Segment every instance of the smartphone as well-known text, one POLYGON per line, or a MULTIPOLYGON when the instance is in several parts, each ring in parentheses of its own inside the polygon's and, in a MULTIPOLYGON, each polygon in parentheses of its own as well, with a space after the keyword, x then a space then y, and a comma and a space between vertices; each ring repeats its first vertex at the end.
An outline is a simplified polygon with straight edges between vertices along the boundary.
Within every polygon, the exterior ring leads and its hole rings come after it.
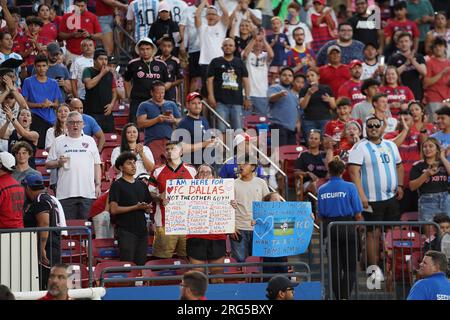
POLYGON ((380 66, 384 66, 385 62, 385 57, 384 56, 380 56, 380 60, 379 64, 380 66))
POLYGON ((78 29, 77 32, 82 33, 85 31, 82 29, 78 29))
POLYGON ((64 78, 60 76, 58 76, 54 78, 56 79, 54 80, 61 80, 64 78))
POLYGON ((164 113, 165 116, 171 116, 172 115, 172 111, 170 110, 165 110, 164 113))

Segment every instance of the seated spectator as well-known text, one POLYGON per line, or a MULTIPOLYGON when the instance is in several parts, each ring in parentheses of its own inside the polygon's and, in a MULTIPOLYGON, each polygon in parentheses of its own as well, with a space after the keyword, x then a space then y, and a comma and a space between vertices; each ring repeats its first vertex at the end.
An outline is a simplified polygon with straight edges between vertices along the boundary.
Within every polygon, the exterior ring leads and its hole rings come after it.
POLYGON ((237 31, 237 20, 233 19, 233 15, 230 16, 231 26, 229 32, 230 38, 234 39, 236 45, 236 49, 234 55, 237 57, 241 57, 243 52, 253 38, 253 31, 254 27, 251 22, 252 21, 246 20, 242 20, 239 26, 239 28, 237 31))
POLYGON ((172 101, 177 101, 177 91, 180 95, 180 89, 176 88, 183 83, 183 69, 181 68, 180 61, 177 57, 174 56, 174 47, 173 40, 168 37, 161 38, 160 49, 161 55, 154 58, 164 62, 167 66, 168 74, 170 83, 166 87, 165 99, 172 101))
MULTIPOLYGON (((168 2, 162 1, 158 7, 158 19, 152 23, 149 31, 148 36, 159 48, 163 38, 170 38, 173 42, 175 46, 174 52, 174 56, 178 56, 179 46, 181 40, 180 35, 178 23, 172 20, 171 13, 170 15, 171 7, 168 2)), ((157 54, 162 54, 159 49, 157 54)))
POLYGON ((402 86, 400 78, 397 67, 392 66, 388 66, 386 69, 383 84, 379 89, 380 92, 387 94, 389 107, 391 112, 394 117, 397 117, 398 113, 402 110, 406 110, 409 102, 414 100, 414 95, 408 86, 402 86))
POLYGON ((267 116, 268 112, 268 100, 267 96, 268 84, 267 77, 268 79, 268 70, 274 55, 272 48, 266 40, 265 31, 262 29, 259 33, 254 36, 243 52, 242 58, 248 71, 249 84, 250 88, 249 92, 250 100, 252 105, 250 109, 244 110, 244 115, 249 114, 257 114, 263 116, 267 116))
POLYGON ((331 119, 333 110, 336 109, 336 104, 333 93, 329 86, 321 84, 319 84, 320 80, 319 72, 315 69, 309 69, 306 75, 308 82, 306 86, 299 92, 300 102, 300 106, 304 111, 302 124, 303 132, 303 136, 307 139, 312 129, 316 129, 320 131, 323 131, 327 122, 331 119))
POLYGON ((232 206, 235 208, 236 230, 230 237, 231 243, 231 256, 239 262, 244 262, 247 257, 252 255, 252 246, 253 232, 252 215, 253 209, 252 205, 254 201, 262 201, 265 196, 270 193, 266 182, 262 179, 255 177, 254 173, 257 167, 257 159, 248 155, 238 158, 240 177, 235 180, 235 199, 232 206))
POLYGON ((423 80, 424 94, 425 99, 428 103, 427 108, 427 114, 431 120, 434 114, 439 108, 443 106, 443 100, 450 98, 450 61, 447 57, 446 52, 448 49, 447 41, 439 37, 434 39, 431 47, 433 55, 427 60, 426 65, 427 73, 423 80))
POLYGON ((424 107, 421 103, 416 101, 413 101, 408 104, 408 109, 410 112, 413 119, 413 123, 410 129, 412 133, 413 132, 417 134, 421 134, 425 137, 426 134, 430 135, 436 131, 436 129, 433 123, 430 123, 428 118, 425 114, 424 107))
POLYGON ((7 116, 7 120, 4 124, 0 129, 0 137, 3 139, 8 139, 8 152, 11 152, 12 148, 15 143, 22 141, 29 143, 33 150, 32 155, 29 160, 30 165, 34 170, 35 166, 34 156, 36 152, 39 135, 36 131, 32 131, 30 128, 32 123, 32 119, 31 112, 27 109, 20 109, 17 120, 13 114, 10 108, 5 106, 3 108, 7 116), (9 123, 13 124, 14 130, 10 131, 8 129, 9 123))
POLYGON ((336 45, 328 47, 327 51, 329 62, 328 64, 320 67, 319 70, 320 79, 321 84, 330 86, 332 88, 333 96, 337 95, 340 87, 344 82, 348 81, 351 77, 349 66, 341 63, 341 50, 339 46, 336 45))
POLYGON ((296 46, 296 42, 295 38, 294 31, 298 29, 298 28, 302 28, 304 32, 304 49, 310 49, 312 45, 313 39, 311 32, 307 24, 300 21, 300 13, 301 7, 299 3, 295 2, 291 2, 288 6, 288 16, 285 27, 285 33, 288 37, 290 47, 292 48, 296 46))
POLYGON ((410 0, 405 3, 407 3, 407 18, 412 21, 418 26, 419 32, 419 44, 418 51, 424 54, 424 43, 426 36, 430 29, 430 25, 434 22, 435 16, 435 12, 429 0, 410 0))
POLYGON ((328 48, 332 46, 338 46, 341 50, 342 63, 349 64, 353 60, 357 60, 362 61, 364 58, 363 54, 364 44, 357 40, 353 39, 353 30, 351 24, 347 22, 339 24, 338 34, 339 36, 337 40, 333 40, 329 41, 323 45, 320 49, 317 54, 317 64, 320 66, 325 65, 330 62, 328 58, 329 58, 328 48))
POLYGON ((82 80, 82 76, 84 69, 89 67, 93 67, 93 58, 95 46, 93 41, 90 39, 85 39, 81 42, 82 52, 81 56, 74 60, 71 65, 70 70, 70 78, 72 90, 72 95, 76 98, 80 98, 83 102, 85 99, 86 91, 85 86, 82 80))
POLYGON ((355 105, 351 113, 351 117, 358 120, 362 123, 364 122, 366 118, 373 114, 374 110, 373 104, 372 104, 374 96, 379 93, 379 88, 380 84, 377 80, 369 78, 363 81, 361 88, 361 92, 366 95, 366 100, 355 105))
POLYGON ((136 155, 131 152, 125 152, 120 154, 114 164, 117 170, 121 171, 121 177, 112 183, 109 193, 109 202, 111 214, 115 216, 115 220, 117 229, 117 235, 119 242, 119 252, 121 261, 131 261, 139 265, 144 265, 146 261, 148 237, 147 223, 145 217, 145 213, 150 211, 152 199, 151 195, 146 185, 141 180, 135 180, 136 168, 136 155))
POLYGON ((101 194, 100 186, 101 182, 101 170, 100 166, 101 162, 96 144, 92 137, 82 134, 83 122, 81 114, 77 112, 70 112, 68 116, 67 123, 68 133, 57 138, 51 147, 46 162, 46 168, 51 169, 58 168, 58 179, 57 183, 56 196, 61 203, 64 209, 66 219, 76 219, 87 220, 90 208, 95 198, 101 194))
MULTIPOLYGON (((434 26, 433 30, 428 31, 425 40, 425 53, 428 55, 432 55, 432 50, 431 46, 435 38, 440 37, 445 40, 447 44, 447 49, 450 45, 450 28, 446 25, 448 25, 447 15, 444 11, 440 11, 435 13, 434 26)), ((450 50, 447 50, 447 59, 450 59, 450 50)))
MULTIPOLYGON (((227 234, 206 234, 204 235, 186 235, 186 247, 189 260, 191 264, 205 264, 209 263, 214 264, 224 263, 224 259, 226 254, 226 244, 227 234)), ((214 179, 215 177, 214 169, 207 164, 199 165, 197 174, 195 178, 198 179, 214 179)), ((223 274, 225 268, 221 267, 217 267, 215 268, 209 268, 211 275, 218 274, 223 274)), ((224 278, 211 279, 211 283, 224 283, 224 278)), ((194 270, 205 272, 204 268, 197 268, 194 270)))
POLYGON ((89 67, 84 69, 82 78, 86 88, 85 113, 93 117, 104 131, 108 133, 114 132, 114 120, 112 112, 112 109, 117 100, 117 95, 116 84, 111 69, 107 66, 108 62, 108 57, 106 51, 100 48, 95 50, 94 55, 94 67, 89 67))
POLYGON ((145 143, 150 149, 153 155, 156 165, 164 164, 165 154, 165 148, 166 144, 171 138, 173 130, 173 124, 178 125, 181 120, 181 115, 176 104, 172 101, 168 101, 164 100, 165 92, 165 84, 159 81, 153 83, 152 94, 152 98, 149 100, 140 104, 137 113, 137 124, 139 129, 144 129, 145 135, 145 143))
POLYGON ((278 74, 280 70, 285 64, 287 58, 286 53, 286 49, 289 49, 289 42, 288 38, 286 34, 282 32, 282 20, 276 16, 271 19, 272 27, 273 34, 266 36, 267 41, 270 45, 274 53, 274 57, 270 65, 270 73, 274 73, 278 74))
POLYGON ((40 173, 34 169, 30 167, 29 163, 30 159, 34 156, 32 146, 31 148, 30 144, 24 141, 16 143, 12 148, 11 153, 15 157, 16 161, 15 169, 12 174, 13 178, 20 183, 21 183, 23 179, 28 175, 26 174, 32 173, 40 175, 40 173))
POLYGON ((48 67, 48 59, 42 55, 36 57, 34 65, 35 65, 36 74, 24 80, 22 89, 22 93, 27 102, 27 103, 31 110, 33 123, 31 129, 36 131, 39 135, 39 139, 37 145, 38 148, 43 149, 45 146, 45 136, 48 128, 52 127, 56 119, 54 108, 56 106, 63 101, 57 81, 48 77, 47 75, 48 67))
POLYGON ((58 35, 58 24, 55 23, 51 21, 50 8, 50 6, 46 4, 40 4, 37 11, 38 11, 38 16, 41 20, 43 24, 43 25, 39 33, 39 36, 44 40, 43 44, 46 44, 57 41, 58 35))
POLYGON ((411 35, 411 46, 413 43, 414 47, 411 49, 415 52, 418 52, 419 46, 419 42, 420 34, 419 29, 416 23, 412 21, 407 19, 407 5, 406 1, 400 1, 395 4, 393 8, 394 14, 394 18, 390 19, 384 29, 385 45, 388 46, 393 41, 395 32, 401 30, 411 35))
POLYGON ((318 130, 312 129, 308 137, 308 150, 301 153, 295 164, 296 174, 303 176, 303 188, 305 194, 309 192, 315 195, 317 194, 317 189, 324 181, 327 175, 327 168, 325 163, 326 153, 320 150, 322 143, 322 139, 321 132, 318 130))
MULTIPOLYGON (((138 176, 143 173, 151 173, 155 167, 153 156, 149 148, 140 143, 139 138, 139 132, 136 124, 128 123, 123 127, 121 137, 121 145, 113 149, 111 156, 111 164, 115 163, 120 154, 124 152, 132 152, 136 157, 135 166, 136 164, 136 171, 134 175, 134 179, 138 176)), ((117 178, 120 178, 121 174, 120 172, 117 178)))
POLYGON ((318 52, 327 42, 337 37, 337 19, 334 10, 330 7, 326 6, 326 0, 313 0, 313 7, 310 11, 309 9, 307 14, 306 23, 311 27, 311 31, 313 39, 312 48, 314 52, 318 52))
POLYGON ((442 150, 444 150, 448 160, 450 161, 450 108, 445 106, 440 109, 436 111, 437 119, 437 125, 440 131, 437 132, 430 136, 436 138, 439 142, 442 150))
POLYGON ((71 267, 66 264, 56 264, 50 269, 50 273, 48 279, 48 283, 47 287, 48 289, 47 294, 43 297, 38 300, 70 300, 68 293, 68 283, 69 283, 68 279, 71 273, 71 267))
POLYGON ((433 221, 434 214, 442 212, 450 216, 450 197, 448 193, 448 177, 450 174, 450 164, 446 157, 438 141, 434 138, 428 138, 422 145, 421 149, 422 153, 422 160, 415 163, 412 167, 410 174, 410 179, 409 186, 412 191, 418 190, 420 195, 418 203, 419 217, 419 221, 433 221))
MULTIPOLYGON (((440 251, 441 251, 441 243, 443 236, 447 234, 450 234, 450 216, 446 213, 439 213, 434 216, 433 221, 434 222, 439 225, 440 233, 438 238, 435 234, 430 234, 430 236, 426 239, 423 247, 423 251, 433 250, 440 251)), ((439 230, 435 230, 436 232, 439 230)))
POLYGON ((0 190, 3 190, 0 193, 0 229, 11 229, 22 228, 24 227, 23 220, 23 212, 25 196, 23 188, 12 176, 16 162, 14 156, 7 152, 0 152, 0 190))
POLYGON ((426 76, 427 72, 424 57, 420 54, 416 53, 412 51, 412 38, 411 34, 407 32, 402 32, 397 38, 397 42, 396 43, 399 51, 390 57, 387 64, 396 67, 400 76, 402 84, 410 88, 417 100, 421 100, 423 96, 423 92, 421 78, 426 76))
POLYGON ((94 137, 98 140, 97 145, 99 153, 101 153, 103 149, 105 142, 105 136, 103 131, 98 124, 94 118, 90 116, 83 113, 84 110, 83 103, 80 99, 74 98, 70 100, 69 107, 71 111, 75 111, 82 114, 83 121, 84 125, 83 129, 83 133, 89 136, 94 137))
POLYGON ((379 57, 378 52, 378 48, 375 44, 371 43, 367 43, 364 48, 363 52, 364 56, 364 60, 362 64, 363 68, 362 75, 360 79, 363 80, 371 78, 375 79, 380 80, 382 75, 384 74, 384 68, 385 66, 384 61, 384 57, 379 57), (383 61, 379 61, 378 58, 383 59, 383 61))
POLYGON ((315 54, 312 50, 307 48, 304 42, 306 33, 303 27, 296 27, 292 32, 293 39, 294 43, 291 47, 291 50, 287 54, 287 66, 293 69, 294 73, 303 72, 301 73, 306 74, 307 70, 312 67, 316 67, 315 54))
POLYGON ((266 292, 266 297, 270 300, 294 300, 294 289, 298 284, 294 283, 287 277, 282 275, 278 275, 271 278, 267 285, 266 292))
POLYGON ((196 271, 187 271, 183 276, 181 284, 181 293, 180 300, 206 300, 205 297, 208 285, 208 279, 202 272, 196 271))
POLYGON ((365 96, 361 91, 362 79, 361 81, 362 69, 362 62, 358 60, 354 60, 349 63, 351 79, 343 83, 339 89, 337 96, 338 98, 345 97, 350 99, 352 108, 356 104, 360 102, 365 100, 365 96))

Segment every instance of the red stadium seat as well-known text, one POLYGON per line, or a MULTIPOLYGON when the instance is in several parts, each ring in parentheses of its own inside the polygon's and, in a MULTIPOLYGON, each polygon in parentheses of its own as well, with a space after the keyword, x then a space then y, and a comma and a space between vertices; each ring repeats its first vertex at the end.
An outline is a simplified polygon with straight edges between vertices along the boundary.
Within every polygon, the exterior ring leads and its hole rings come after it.
MULTIPOLYGON (((244 266, 243 269, 243 273, 250 274, 261 274, 262 272, 262 266, 259 266, 255 265, 253 266, 244 266)), ((248 256, 245 261, 246 262, 262 262, 262 258, 260 257, 252 256, 248 256)), ((248 278, 247 282, 261 282, 262 280, 262 278, 248 278)))
MULTIPOLYGON (((281 169, 285 172, 288 177, 288 183, 289 187, 295 187, 295 163, 297 159, 300 155, 306 148, 302 146, 292 145, 285 145, 278 148, 279 155, 279 159, 281 163, 281 169)), ((285 186, 280 186, 283 191, 285 186)))
MULTIPOLYGON (((80 241, 80 243, 84 241, 87 241, 88 237, 88 233, 84 230, 75 230, 71 231, 68 231, 68 235, 66 236, 62 236, 62 239, 71 239, 80 241)), ((91 230, 91 235, 92 233, 92 223, 89 221, 82 220, 68 219, 70 220, 66 220, 66 225, 69 227, 89 227, 91 230)))
POLYGON ((105 141, 104 148, 107 147, 116 147, 120 145, 121 141, 121 136, 115 133, 104 133, 105 137, 105 141))
POLYGON ((80 241, 73 239, 61 239, 61 258, 62 262, 70 264, 75 263, 86 263, 87 257, 86 248, 82 247, 80 241))
POLYGON ((92 248, 94 264, 110 260, 119 260, 119 253, 118 242, 113 237, 108 239, 92 239, 92 248))
MULTIPOLYGON (((241 267, 232 266, 228 267, 226 266, 223 273, 226 275, 235 274, 243 274, 243 271, 241 267)), ((245 283, 245 278, 239 277, 241 278, 224 278, 224 282, 227 283, 245 283)), ((224 262, 225 263, 237 263, 237 262, 234 258, 230 257, 225 257, 224 262)))
MULTIPOLYGON (((125 267, 136 266, 136 264, 132 262, 124 261, 103 261, 95 266, 94 274, 94 278, 96 282, 97 286, 100 285, 100 277, 103 270, 108 267, 125 267)), ((131 270, 129 271, 124 271, 112 272, 104 273, 104 279, 108 279, 112 278, 116 279, 131 278, 136 278, 140 276, 140 272, 137 270, 131 270)), ((126 287, 135 286, 135 281, 123 282, 109 282, 104 284, 104 287, 126 287)))
POLYGON ((243 125, 245 129, 256 129, 258 124, 264 124, 262 123, 268 124, 269 122, 268 117, 259 115, 249 115, 243 118, 243 125))
POLYGON ((45 163, 48 156, 48 152, 44 149, 37 149, 35 155, 35 162, 36 166, 45 166, 45 163))
MULTIPOLYGON (((164 269, 152 270, 148 269, 143 271, 143 277, 150 277, 169 276, 182 275, 188 270, 183 268, 177 269, 173 269, 167 268, 169 269, 164 269)), ((183 265, 188 263, 183 259, 168 258, 170 259, 163 259, 153 260, 147 261, 146 266, 151 266, 174 265, 183 265)), ((154 280, 148 281, 148 285, 160 285, 179 284, 182 280, 154 280)))
MULTIPOLYGON (((89 271, 87 266, 83 264, 77 263, 69 263, 69 266, 72 267, 72 272, 74 273, 79 270, 80 277, 79 281, 81 282, 79 284, 81 288, 88 288, 89 286, 89 271)), ((76 277, 73 278, 74 283, 72 283, 76 286, 77 285, 76 281, 77 281, 76 277)))
POLYGON ((115 116, 114 119, 114 124, 116 132, 119 134, 121 133, 122 129, 128 122, 128 115, 125 116, 123 115, 119 116, 115 116))

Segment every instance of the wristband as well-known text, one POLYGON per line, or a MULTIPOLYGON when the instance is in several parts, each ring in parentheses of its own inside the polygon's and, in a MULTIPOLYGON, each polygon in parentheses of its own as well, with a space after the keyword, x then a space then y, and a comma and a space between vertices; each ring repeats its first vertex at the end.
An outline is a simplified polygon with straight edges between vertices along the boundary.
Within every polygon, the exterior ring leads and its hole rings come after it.
POLYGON ((16 118, 14 117, 9 121, 12 123, 16 121, 16 118))

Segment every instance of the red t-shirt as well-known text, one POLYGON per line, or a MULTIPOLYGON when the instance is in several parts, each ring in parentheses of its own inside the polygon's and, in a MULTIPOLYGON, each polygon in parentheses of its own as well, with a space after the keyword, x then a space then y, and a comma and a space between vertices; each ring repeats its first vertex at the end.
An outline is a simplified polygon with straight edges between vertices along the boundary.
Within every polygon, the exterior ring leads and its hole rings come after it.
MULTIPOLYGON (((17 41, 19 49, 18 52, 20 53, 30 49, 32 47, 32 43, 30 40, 32 37, 28 34, 26 34, 17 39, 17 41)), ((33 51, 31 51, 30 55, 25 58, 26 64, 29 66, 34 64, 35 59, 38 54, 38 52, 35 48, 33 51)), ((38 36, 37 41, 38 43, 43 45, 47 45, 48 42, 43 38, 39 35, 38 36)))
MULTIPOLYGON (((37 300, 55 300, 54 297, 47 292, 47 294, 43 297, 37 300)), ((69 297, 67 297, 67 300, 69 300, 69 297)))
POLYGON ((337 68, 332 66, 329 64, 319 68, 320 79, 319 83, 330 86, 335 97, 338 93, 340 87, 347 81, 351 79, 351 75, 350 73, 349 66, 342 64, 337 68))
MULTIPOLYGON (((442 102, 442 100, 450 98, 450 84, 449 86, 450 78, 450 72, 446 72, 435 84, 424 89, 424 94, 428 103, 433 102, 442 102)), ((431 57, 426 63, 427 71, 427 77, 433 77, 447 67, 450 67, 450 60, 447 59, 443 61, 439 60, 435 57, 431 57)), ((450 50, 448 47, 447 50, 450 50)))
POLYGON ((410 33, 413 37, 414 38, 419 38, 420 34, 419 30, 417 26, 413 21, 407 20, 403 22, 400 22, 396 20, 392 19, 387 21, 389 22, 388 23, 384 30, 386 37, 392 38, 395 32, 399 30, 401 30, 410 33))
POLYGON ((54 20, 51 22, 53 23, 58 26, 59 26, 61 21, 62 21, 62 16, 55 16, 54 20))
POLYGON ((98 16, 112 16, 114 13, 114 8, 104 3, 105 2, 101 0, 97 0, 96 3, 96 9, 95 9, 97 17, 98 16))
POLYGON ((14 179, 11 174, 5 174, 0 177, 0 229, 7 229, 24 228, 23 219, 23 211, 25 198, 25 194, 23 186, 14 179))
MULTIPOLYGON (((13 38, 13 46, 12 51, 17 53, 20 52, 21 48, 21 45, 19 40, 24 37, 26 37, 26 32, 22 29, 19 28, 16 33, 16 34, 13 38)), ((7 30, 8 29, 4 30, 7 31, 7 30)))
MULTIPOLYGON (((68 19, 74 15, 74 13, 68 13, 64 15, 60 23, 60 32, 71 33, 76 33, 77 29, 81 29, 85 30, 91 34, 101 33, 101 27, 98 20, 97 16, 92 13, 88 11, 84 11, 81 15, 81 28, 77 28, 75 25, 77 24, 71 19, 76 20, 71 18, 68 23, 68 19), (72 27, 69 30, 68 24, 72 27)), ((66 46, 69 51, 73 54, 80 55, 82 54, 81 43, 84 39, 83 37, 79 38, 71 38, 66 41, 66 46)))
POLYGON ((410 101, 415 100, 414 94, 412 92, 409 87, 403 86, 392 87, 390 86, 382 86, 379 88, 379 92, 387 94, 388 102, 393 117, 397 117, 400 110, 400 108, 395 107, 390 104, 394 103, 401 103, 399 104, 407 103, 410 101))
POLYGON ((361 91, 361 89, 362 81, 354 81, 353 79, 349 79, 351 80, 346 81, 339 89, 337 97, 346 97, 350 99, 353 106, 358 103, 364 101, 365 101, 366 97, 365 96, 361 91))
POLYGON ((46 45, 49 43, 57 41, 58 33, 58 29, 56 24, 51 22, 50 23, 44 24, 39 33, 39 37, 43 40, 43 44, 46 45))
MULTIPOLYGON (((327 136, 331 138, 335 141, 341 141, 341 137, 343 132, 344 132, 346 123, 340 120, 341 119, 337 119, 335 120, 331 120, 326 123, 324 132, 325 136, 327 136)), ((347 122, 350 121, 356 121, 360 124, 362 122, 358 119, 356 119, 350 118, 347 122)))

